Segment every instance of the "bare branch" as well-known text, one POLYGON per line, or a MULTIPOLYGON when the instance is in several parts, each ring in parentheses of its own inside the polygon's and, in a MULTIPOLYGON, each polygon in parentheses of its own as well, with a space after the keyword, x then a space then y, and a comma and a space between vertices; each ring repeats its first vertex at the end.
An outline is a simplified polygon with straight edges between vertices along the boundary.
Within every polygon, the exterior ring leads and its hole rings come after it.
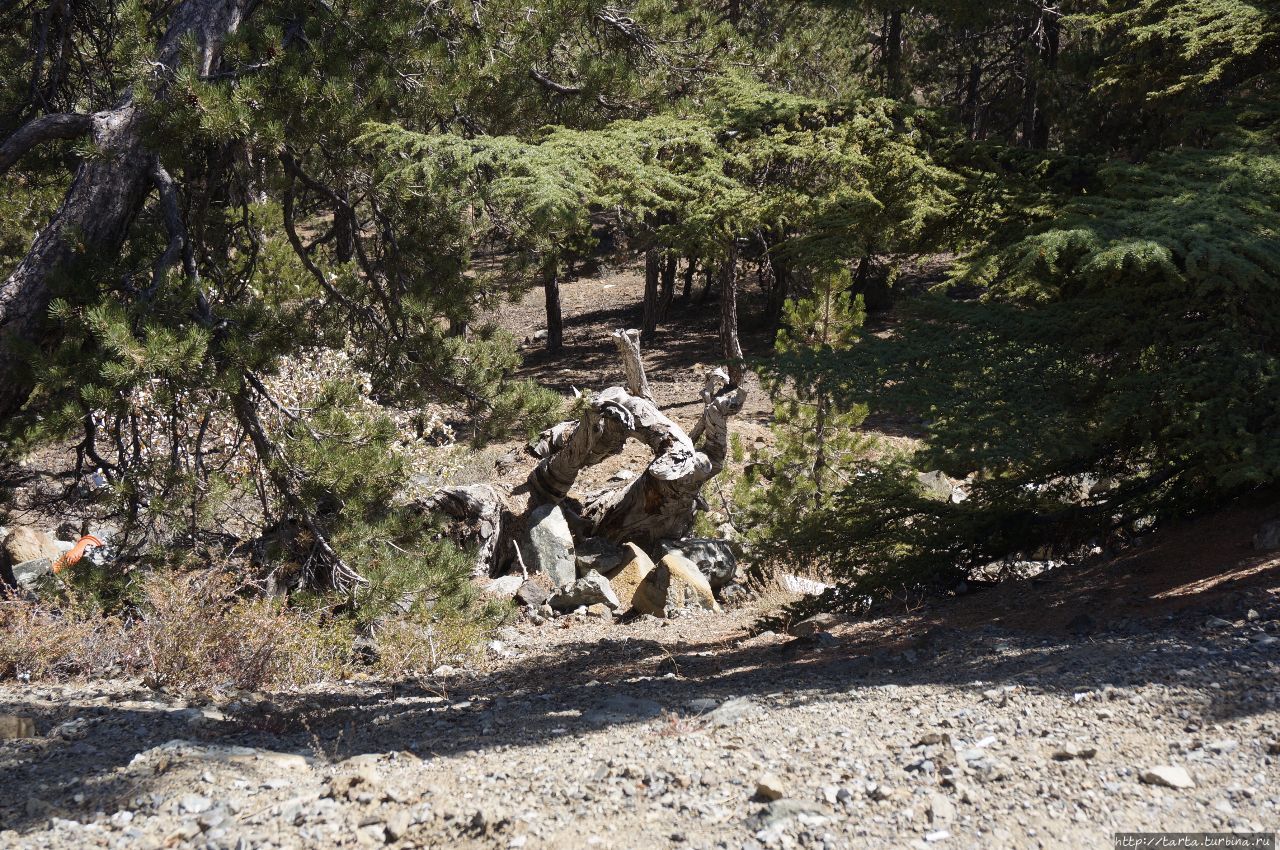
POLYGON ((158 289, 166 273, 181 257, 186 276, 194 282, 199 280, 198 271, 182 217, 175 182, 157 158, 152 165, 150 174, 159 194, 161 208, 170 241, 163 254, 157 260, 153 269, 152 292, 158 289))
POLYGON ((34 146, 56 140, 77 138, 87 134, 92 130, 93 119, 91 115, 75 113, 56 113, 40 116, 24 124, 0 145, 0 174, 4 174, 29 150, 34 146))
MULTIPOLYGON (((536 66, 529 69, 530 77, 544 87, 558 94, 565 95, 576 95, 584 93, 582 87, 563 84, 555 81, 542 72, 536 66)), ((594 99, 599 105, 608 110, 622 110, 624 106, 608 100, 601 94, 597 94, 594 99)))

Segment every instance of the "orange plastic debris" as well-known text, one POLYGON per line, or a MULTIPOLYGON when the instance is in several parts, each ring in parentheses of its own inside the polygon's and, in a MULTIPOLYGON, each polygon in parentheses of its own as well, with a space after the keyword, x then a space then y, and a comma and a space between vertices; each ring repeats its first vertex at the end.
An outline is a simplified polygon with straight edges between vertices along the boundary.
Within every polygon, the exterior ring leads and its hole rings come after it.
POLYGON ((80 538, 70 550, 62 555, 54 564, 52 570, 55 574, 66 568, 75 564, 82 558, 87 548, 91 546, 101 546, 105 543, 93 535, 85 535, 80 538))

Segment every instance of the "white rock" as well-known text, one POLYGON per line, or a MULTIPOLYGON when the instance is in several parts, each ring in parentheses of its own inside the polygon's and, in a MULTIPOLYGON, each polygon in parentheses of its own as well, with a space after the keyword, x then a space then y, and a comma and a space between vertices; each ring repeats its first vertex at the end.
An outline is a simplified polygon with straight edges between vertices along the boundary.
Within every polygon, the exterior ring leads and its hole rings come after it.
POLYGON ((780 799, 786 795, 786 787, 782 780, 774 773, 769 772, 762 775, 757 779, 755 793, 760 799, 771 801, 780 799))
POLYGON ((1195 783, 1185 769, 1179 766, 1160 765, 1143 770, 1140 777, 1144 783, 1178 789, 1189 789, 1195 787, 1195 783))

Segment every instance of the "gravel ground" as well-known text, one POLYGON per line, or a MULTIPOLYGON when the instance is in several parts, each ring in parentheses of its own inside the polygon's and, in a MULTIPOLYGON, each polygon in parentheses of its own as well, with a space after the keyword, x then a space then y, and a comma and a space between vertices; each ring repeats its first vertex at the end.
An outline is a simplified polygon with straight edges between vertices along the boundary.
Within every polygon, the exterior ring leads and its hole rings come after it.
POLYGON ((0 742, 0 846, 19 848, 161 848, 482 847, 486 848, 1111 847, 1111 832, 1143 830, 1274 830, 1280 821, 1279 607, 1270 593, 1234 610, 1113 624, 1084 638, 977 626, 910 632, 901 618, 834 626, 805 638, 748 633, 758 611, 612 624, 572 617, 504 628, 483 669, 440 675, 417 683, 358 682, 279 694, 224 694, 198 705, 124 681, 0 688, 0 711, 34 717, 39 737, 0 742))

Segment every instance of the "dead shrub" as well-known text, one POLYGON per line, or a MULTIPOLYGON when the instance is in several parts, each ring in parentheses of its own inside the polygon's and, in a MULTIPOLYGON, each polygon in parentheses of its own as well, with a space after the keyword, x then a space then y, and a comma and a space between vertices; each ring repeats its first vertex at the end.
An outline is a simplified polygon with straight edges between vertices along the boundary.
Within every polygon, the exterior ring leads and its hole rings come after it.
POLYGON ((24 681, 67 678, 88 675, 104 675, 134 666, 138 661, 136 648, 128 638, 126 623, 118 616, 105 616, 95 607, 76 597, 55 606, 23 598, 15 594, 0 595, 0 678, 14 678, 24 681))
POLYGON ((145 655, 144 677, 150 686, 178 690, 207 689, 225 686, 253 690, 269 685, 298 684, 321 680, 345 668, 350 655, 350 631, 339 626, 327 635, 319 613, 286 609, 269 599, 239 597, 236 587, 224 573, 156 574, 143 580, 139 641, 145 655))

